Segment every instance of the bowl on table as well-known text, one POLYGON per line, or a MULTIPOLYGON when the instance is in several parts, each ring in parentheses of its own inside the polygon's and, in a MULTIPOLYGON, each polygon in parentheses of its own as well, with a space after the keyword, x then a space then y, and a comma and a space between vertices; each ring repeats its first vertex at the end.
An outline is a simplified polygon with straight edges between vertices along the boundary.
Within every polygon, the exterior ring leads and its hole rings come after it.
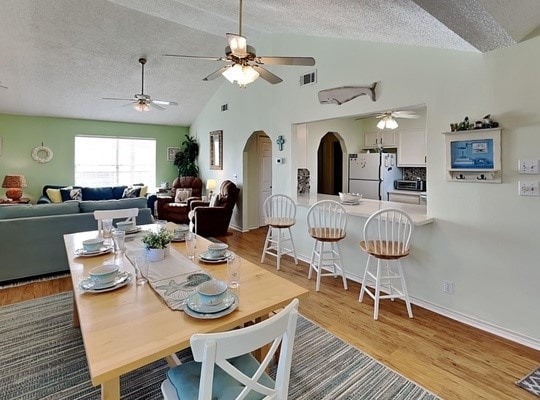
POLYGON ((89 239, 85 240, 82 242, 83 248, 85 251, 90 252, 99 251, 99 249, 103 246, 104 240, 103 238, 92 238, 94 239, 89 239))
POLYGON ((97 267, 92 268, 89 273, 90 277, 96 284, 100 285, 107 284, 113 282, 116 277, 118 273, 119 269, 118 265, 112 264, 104 264, 97 267))
POLYGON ((339 192, 339 195, 341 202, 346 203, 357 203, 362 199, 362 195, 357 193, 347 193, 339 192))
POLYGON ((134 230, 136 226, 134 221, 121 221, 116 223, 116 226, 118 230, 126 231, 128 232, 134 230))
POLYGON ((176 240, 184 240, 185 238, 186 233, 189 232, 189 227, 186 225, 180 225, 174 229, 174 234, 173 239, 176 240))
POLYGON ((204 282, 197 287, 197 291, 199 295, 202 304, 211 306, 216 305, 221 303, 226 294, 228 287, 227 283, 223 281, 213 279, 208 281, 204 282))
POLYGON ((215 258, 216 259, 220 258, 225 257, 227 249, 228 249, 228 245, 224 243, 212 243, 207 247, 208 254, 211 258, 215 258))

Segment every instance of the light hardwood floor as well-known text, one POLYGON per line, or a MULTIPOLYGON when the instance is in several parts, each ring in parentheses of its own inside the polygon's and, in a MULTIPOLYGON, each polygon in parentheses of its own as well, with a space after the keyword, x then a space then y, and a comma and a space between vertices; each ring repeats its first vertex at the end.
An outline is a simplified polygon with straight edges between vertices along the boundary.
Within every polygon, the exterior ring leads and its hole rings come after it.
MULTIPOLYGON (((444 399, 528 399, 533 400, 539 398, 515 386, 514 382, 540 364, 540 352, 514 343, 447 318, 413 305, 414 319, 408 319, 403 301, 383 301, 380 308, 379 321, 373 321, 373 302, 367 297, 362 304, 357 301, 360 288, 359 284, 350 281, 348 292, 343 289, 341 280, 323 276, 320 293, 315 293, 315 279, 307 280, 307 264, 301 262, 297 267, 291 258, 287 256, 282 258, 281 271, 276 271, 274 258, 269 256, 261 266, 309 289, 310 295, 301 301, 300 313, 352 345, 444 399)), ((71 290, 70 278, 61 278, 53 280, 0 290, 0 304, 3 305, 65 291, 71 290)), ((233 232, 219 239, 229 244, 231 249, 252 262, 259 264, 266 229, 260 229, 245 233, 233 232)))

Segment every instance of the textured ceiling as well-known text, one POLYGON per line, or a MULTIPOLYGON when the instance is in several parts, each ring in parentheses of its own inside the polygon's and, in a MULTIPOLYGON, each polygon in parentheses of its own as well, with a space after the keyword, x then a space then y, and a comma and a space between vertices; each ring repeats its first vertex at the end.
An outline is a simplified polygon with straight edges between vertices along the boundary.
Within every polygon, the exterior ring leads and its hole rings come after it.
MULTIPOLYGON (((226 44, 225 33, 238 31, 238 0, 91 0, 0 0, 1 9, 0 16, 0 84, 9 88, 0 90, 0 113, 51 116, 148 123, 190 125, 207 101, 224 81, 220 78, 204 83, 201 78, 217 69, 220 64, 207 61, 183 60, 160 57, 164 53, 222 56, 226 44), (137 61, 140 56, 147 57, 145 92, 155 99, 177 101, 180 106, 138 114, 132 107, 122 107, 123 103, 107 101, 101 97, 130 98, 140 91, 140 66, 137 61)), ((484 52, 520 42, 540 26, 540 8, 537 0, 316 0, 244 0, 243 31, 251 44, 257 36, 279 33, 330 37, 484 52)))

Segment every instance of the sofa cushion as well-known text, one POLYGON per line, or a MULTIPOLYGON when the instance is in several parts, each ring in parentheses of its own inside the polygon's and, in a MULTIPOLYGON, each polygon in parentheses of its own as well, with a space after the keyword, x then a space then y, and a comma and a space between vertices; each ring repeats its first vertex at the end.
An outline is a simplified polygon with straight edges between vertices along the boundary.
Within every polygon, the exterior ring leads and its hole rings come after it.
POLYGON ((80 201, 80 212, 86 213, 93 212, 97 210, 123 209, 132 208, 147 208, 147 203, 146 198, 139 197, 137 198, 131 198, 115 200, 88 201, 80 201))
POLYGON ((175 202, 177 202, 177 203, 186 201, 190 196, 191 198, 192 190, 191 188, 188 189, 176 189, 175 202))
POLYGON ((120 199, 124 197, 123 195, 125 190, 128 187, 126 186, 114 186, 113 188, 112 186, 113 198, 116 199, 120 199))
POLYGON ((62 202, 62 198, 61 194, 60 189, 57 189, 49 188, 45 190, 48 197, 51 201, 53 203, 60 203, 62 202))
POLYGON ((79 202, 75 201, 69 201, 69 202, 54 204, 28 205, 12 205, 4 207, 0 207, 0 219, 8 219, 28 217, 32 217, 67 214, 79 214, 79 202))
POLYGON ((81 201, 82 199, 82 189, 80 188, 79 188, 68 187, 60 189, 60 192, 62 200, 63 201, 76 200, 81 201))
POLYGON ((128 187, 126 188, 125 188, 123 193, 122 198, 135 198, 140 197, 141 187, 128 187))
POLYGON ((82 187, 82 197, 84 201, 89 200, 105 200, 114 199, 113 188, 111 187, 82 187))

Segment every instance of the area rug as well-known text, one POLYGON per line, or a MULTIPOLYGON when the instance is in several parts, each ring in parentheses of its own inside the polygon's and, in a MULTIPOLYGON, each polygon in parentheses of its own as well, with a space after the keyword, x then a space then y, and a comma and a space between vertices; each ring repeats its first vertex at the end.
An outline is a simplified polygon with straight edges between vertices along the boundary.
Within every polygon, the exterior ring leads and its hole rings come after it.
POLYGON ((522 388, 539 397, 540 397, 540 366, 534 370, 529 374, 522 379, 517 381, 516 385, 522 388))
MULTIPOLYGON (((80 330, 71 326, 72 292, 61 294, 7 306, 0 308, 0 383, 3 399, 100 399, 100 388, 91 386, 80 330)), ((347 344, 305 318, 299 317, 291 373, 289 399, 311 400, 318 399, 354 399, 431 400, 437 397, 347 344)), ((121 377, 121 399, 162 399, 160 388, 168 366, 161 360, 121 377)), ((191 359, 191 352, 187 350, 177 354, 183 362, 191 359)))

